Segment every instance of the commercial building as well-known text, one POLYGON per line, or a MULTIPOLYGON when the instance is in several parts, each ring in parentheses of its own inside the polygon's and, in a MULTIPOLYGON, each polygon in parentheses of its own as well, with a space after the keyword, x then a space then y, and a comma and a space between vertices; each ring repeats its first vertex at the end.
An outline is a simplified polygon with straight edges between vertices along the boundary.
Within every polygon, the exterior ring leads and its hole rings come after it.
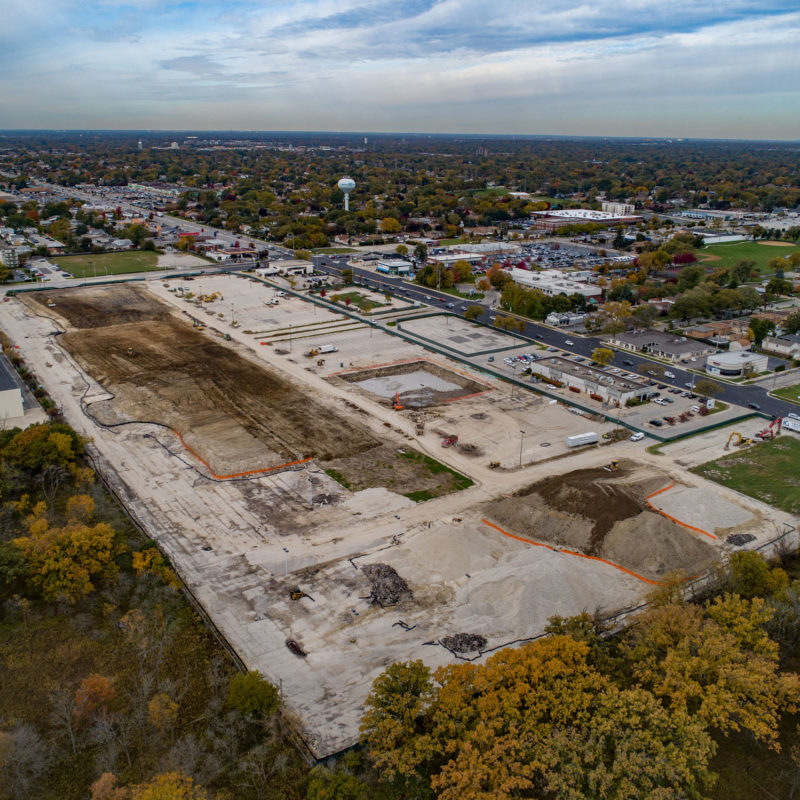
POLYGON ((776 336, 766 337, 763 341, 762 345, 764 349, 777 354, 794 358, 800 358, 800 335, 796 334, 785 334, 780 336, 776 336))
POLYGON ((530 363, 531 373, 562 384, 577 395, 585 393, 598 400, 615 405, 623 405, 632 398, 645 399, 650 391, 650 387, 643 382, 635 379, 621 377, 617 374, 610 374, 597 367, 575 363, 564 358, 556 356, 551 358, 540 359, 530 363))
POLYGON ((749 374, 757 374, 768 370, 768 359, 767 355, 746 351, 729 351, 708 356, 706 360, 705 371, 709 374, 724 377, 737 377, 749 374))
POLYGON ((513 268, 510 273, 514 281, 523 286, 538 289, 547 295, 554 296, 560 294, 570 295, 577 294, 581 295, 588 299, 594 299, 599 300, 602 296, 602 289, 596 285, 572 279, 566 274, 558 270, 547 270, 535 271, 513 268))
POLYGON ((650 329, 638 331, 610 334, 603 342, 615 347, 636 352, 647 352, 651 354, 674 362, 687 361, 713 353, 715 348, 706 343, 655 330, 650 329))
POLYGON ((6 420, 23 417, 23 401, 19 381, 13 368, 4 355, 0 355, 0 422, 5 427, 6 420))
POLYGON ((536 229, 552 233, 562 228, 572 225, 596 224, 608 227, 619 225, 630 225, 641 221, 642 217, 634 214, 620 214, 589 209, 576 209, 553 210, 530 212, 536 229))
POLYGON ((376 264, 376 271, 383 274, 396 275, 410 275, 413 271, 413 264, 409 261, 398 259, 379 259, 376 264))

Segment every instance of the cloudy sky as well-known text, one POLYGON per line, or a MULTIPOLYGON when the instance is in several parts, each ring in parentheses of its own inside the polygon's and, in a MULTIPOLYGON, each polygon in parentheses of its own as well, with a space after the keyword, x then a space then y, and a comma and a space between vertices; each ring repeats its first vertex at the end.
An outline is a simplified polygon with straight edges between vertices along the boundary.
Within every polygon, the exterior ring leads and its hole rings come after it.
POLYGON ((800 7, 797 0, 559 0, 229 0, 4 0, 0 37, 0 128, 85 128, 392 131, 657 136, 800 139, 800 7))

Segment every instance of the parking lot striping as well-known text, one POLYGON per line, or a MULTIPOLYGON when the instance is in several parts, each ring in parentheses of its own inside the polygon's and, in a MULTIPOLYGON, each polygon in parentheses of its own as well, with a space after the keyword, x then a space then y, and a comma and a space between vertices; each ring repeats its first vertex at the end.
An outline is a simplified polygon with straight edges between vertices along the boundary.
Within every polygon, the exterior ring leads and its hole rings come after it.
POLYGON ((230 479, 271 472, 285 468, 309 462, 314 457, 309 457, 279 465, 273 467, 263 468, 225 475, 220 475, 214 472, 208 463, 194 450, 186 443, 180 433, 174 429, 171 429, 180 441, 184 448, 189 452, 207 468, 212 477, 219 480, 230 479))
POLYGON ((515 535, 506 531, 495 524, 490 522, 484 518, 481 519, 483 523, 510 538, 536 546, 545 548, 554 552, 570 555, 589 560, 601 562, 630 575, 640 580, 649 584, 659 586, 664 584, 663 582, 649 579, 633 571, 606 559, 581 553, 574 551, 556 547, 515 535))
POLYGON ((646 499, 647 505, 655 511, 671 521, 686 528, 700 533, 718 542, 718 538, 713 534, 684 522, 673 517, 650 503, 650 498, 667 491, 675 486, 674 482, 667 486, 647 496, 646 499))

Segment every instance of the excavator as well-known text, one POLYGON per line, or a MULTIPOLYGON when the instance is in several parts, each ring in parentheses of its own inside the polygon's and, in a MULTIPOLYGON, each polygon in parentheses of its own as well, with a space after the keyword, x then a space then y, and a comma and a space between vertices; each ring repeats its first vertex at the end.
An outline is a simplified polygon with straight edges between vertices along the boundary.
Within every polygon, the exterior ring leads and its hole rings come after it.
POLYGON ((730 435, 724 448, 725 450, 729 450, 732 439, 735 446, 740 447, 747 446, 753 444, 753 440, 745 437, 738 432, 734 431, 730 435))
POLYGON ((763 441, 769 441, 775 438, 780 432, 782 421, 782 417, 776 417, 765 429, 756 434, 756 438, 757 438, 763 441))
POLYGON ((394 404, 394 410, 397 411, 403 410, 404 406, 400 403, 399 396, 399 391, 396 391, 396 394, 394 404))

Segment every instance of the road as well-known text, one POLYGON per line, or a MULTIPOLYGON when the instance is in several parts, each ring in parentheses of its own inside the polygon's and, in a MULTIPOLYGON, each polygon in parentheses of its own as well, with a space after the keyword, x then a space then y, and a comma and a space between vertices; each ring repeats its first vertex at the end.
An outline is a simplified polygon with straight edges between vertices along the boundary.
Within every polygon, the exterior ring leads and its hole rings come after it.
MULTIPOLYGON (((316 255, 311 258, 317 270, 338 276, 346 268, 352 269, 355 279, 366 286, 382 291, 389 291, 420 303, 463 316, 463 309, 471 305, 480 305, 483 311, 477 320, 490 325, 497 312, 484 304, 411 284, 398 277, 380 276, 370 270, 348 267, 345 256, 316 255)), ((767 416, 775 417, 799 412, 796 405, 769 396, 763 386, 743 386, 713 381, 719 388, 717 399, 727 403, 754 408, 767 416)), ((572 354, 590 358, 593 350, 604 345, 599 338, 563 332, 532 322, 525 322, 525 328, 518 335, 530 341, 554 347, 572 354)), ((635 372, 653 365, 653 361, 633 353, 622 353, 615 351, 611 365, 635 372)), ((676 365, 667 368, 676 377, 661 381, 666 385, 685 389, 694 385, 701 377, 676 365)), ((158 222, 180 226, 186 232, 214 232, 209 226, 176 217, 160 216, 158 222)), ((286 248, 247 236, 240 236, 242 243, 268 247, 272 255, 277 254, 277 260, 293 257, 293 252, 286 248)), ((102 198, 89 193, 62 187, 50 186, 52 190, 73 195, 95 202, 102 198)), ((129 203, 123 203, 121 208, 146 215, 150 212, 129 203)), ((224 265, 224 269, 239 270, 252 267, 251 262, 234 265, 224 265)), ((230 231, 218 231, 230 237, 230 231)))
MULTIPOLYGON (((468 300, 435 290, 416 286, 398 277, 380 276, 369 270, 347 267, 345 260, 323 256, 314 256, 315 268, 330 274, 340 274, 345 267, 352 269, 355 281, 380 291, 389 291, 415 301, 462 316, 465 308, 472 305, 481 305, 482 313, 478 320, 489 325, 498 312, 479 301, 468 300), (447 308, 450 303, 454 308, 447 308)), ((561 331, 533 322, 526 322, 524 330, 515 334, 530 341, 559 349, 589 359, 596 348, 605 347, 600 338, 561 331)), ((797 406, 769 396, 763 387, 735 385, 714 381, 720 391, 716 398, 727 403, 746 407, 755 403, 763 414, 774 417, 800 412, 797 406)), ((656 362, 633 353, 615 351, 613 359, 609 366, 615 366, 634 373, 653 367, 656 362)), ((710 379, 706 376, 700 376, 676 365, 665 368, 676 377, 659 381, 664 385, 687 389, 701 379, 710 379)))

